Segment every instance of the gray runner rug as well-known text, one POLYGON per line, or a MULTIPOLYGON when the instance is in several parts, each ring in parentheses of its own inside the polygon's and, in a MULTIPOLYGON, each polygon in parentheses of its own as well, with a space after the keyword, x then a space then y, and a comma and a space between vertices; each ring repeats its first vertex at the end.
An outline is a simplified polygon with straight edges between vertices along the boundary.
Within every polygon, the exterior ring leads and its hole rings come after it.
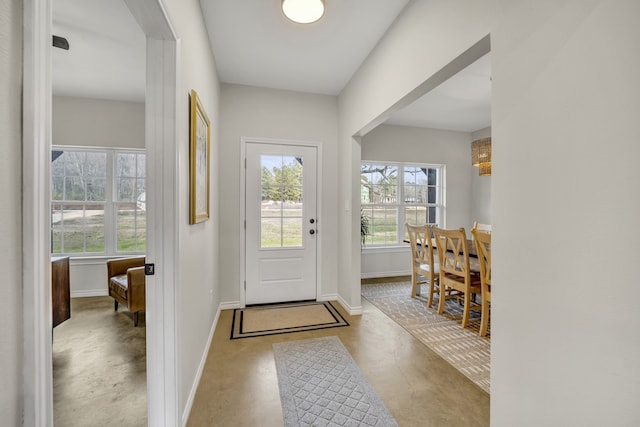
POLYGON ((310 426, 316 427, 331 426, 397 426, 397 423, 357 367, 350 354, 336 336, 277 343, 273 344, 280 393, 283 410, 285 427, 310 426))

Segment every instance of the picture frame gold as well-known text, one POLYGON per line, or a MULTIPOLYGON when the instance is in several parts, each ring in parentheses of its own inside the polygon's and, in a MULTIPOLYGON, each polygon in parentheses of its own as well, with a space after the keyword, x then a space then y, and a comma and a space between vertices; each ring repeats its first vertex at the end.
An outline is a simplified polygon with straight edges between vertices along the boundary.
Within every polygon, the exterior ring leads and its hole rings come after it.
POLYGON ((190 90, 190 157, 190 205, 189 224, 196 224, 209 220, 210 214, 210 122, 195 90, 190 90))

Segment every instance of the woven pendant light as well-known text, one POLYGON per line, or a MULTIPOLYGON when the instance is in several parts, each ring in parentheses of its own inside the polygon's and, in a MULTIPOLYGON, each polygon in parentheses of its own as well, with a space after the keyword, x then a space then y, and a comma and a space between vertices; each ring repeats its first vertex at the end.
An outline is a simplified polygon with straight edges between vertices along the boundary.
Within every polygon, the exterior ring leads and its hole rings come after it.
POLYGON ((478 167, 479 167, 479 176, 491 176, 491 138, 489 137, 473 141, 471 144, 471 149, 472 165, 478 167))

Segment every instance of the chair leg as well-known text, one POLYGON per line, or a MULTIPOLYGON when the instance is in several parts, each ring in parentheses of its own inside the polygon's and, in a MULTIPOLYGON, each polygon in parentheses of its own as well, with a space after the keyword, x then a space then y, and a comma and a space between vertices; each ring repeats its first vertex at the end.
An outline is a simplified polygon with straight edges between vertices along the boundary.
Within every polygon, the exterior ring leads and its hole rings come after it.
POLYGON ((139 312, 137 312, 133 313, 134 328, 135 327, 139 326, 138 325, 138 316, 139 312))
POLYGON ((488 302, 485 297, 482 298, 481 321, 481 325, 479 333, 479 336, 483 337, 486 336, 488 330, 489 312, 489 306, 488 302))
POLYGON ((416 271, 414 270, 412 270, 412 283, 411 298, 415 298, 415 297, 417 293, 417 287, 418 275, 416 271))
POLYGON ((464 329, 467 325, 469 316, 470 308, 470 297, 469 293, 465 293, 464 296, 464 305, 462 322, 462 326, 464 329))
POLYGON ((118 301, 116 300, 114 300, 114 311, 116 311, 117 313, 118 307, 118 301))
POLYGON ((427 305, 430 309, 432 307, 433 297, 435 290, 435 278, 433 277, 431 277, 429 281, 429 293, 428 298, 427 305))
POLYGON ((441 282, 439 282, 440 294, 440 296, 438 308, 438 314, 442 314, 444 310, 444 305, 446 297, 446 285, 445 285, 441 282))

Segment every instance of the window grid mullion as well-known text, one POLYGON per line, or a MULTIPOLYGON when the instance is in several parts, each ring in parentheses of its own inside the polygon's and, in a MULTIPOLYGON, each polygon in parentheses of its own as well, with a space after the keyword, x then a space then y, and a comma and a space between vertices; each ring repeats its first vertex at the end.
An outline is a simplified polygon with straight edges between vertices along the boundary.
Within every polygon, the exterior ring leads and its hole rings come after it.
POLYGON ((397 200, 397 211, 396 242, 394 243, 398 244, 403 241, 404 235, 404 227, 400 225, 405 223, 405 208, 406 210, 405 201, 405 188, 404 165, 400 164, 396 167, 398 167, 398 177, 397 184, 399 187, 397 191, 399 196, 397 200))
POLYGON ((116 246, 117 238, 115 234, 117 231, 116 223, 117 219, 117 215, 115 199, 115 193, 114 189, 117 188, 116 157, 113 151, 107 151, 107 157, 106 180, 112 184, 107 186, 105 198, 105 249, 107 253, 117 253, 116 246))

